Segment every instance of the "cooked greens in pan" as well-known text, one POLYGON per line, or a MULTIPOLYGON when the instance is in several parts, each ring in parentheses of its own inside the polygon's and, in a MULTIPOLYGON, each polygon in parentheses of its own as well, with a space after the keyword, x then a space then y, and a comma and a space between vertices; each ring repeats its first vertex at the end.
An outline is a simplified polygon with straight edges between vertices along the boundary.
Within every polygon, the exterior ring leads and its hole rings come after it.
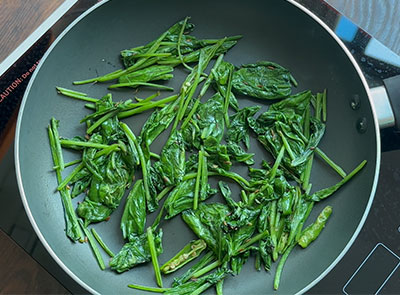
POLYGON ((156 89, 160 92, 143 99, 114 101, 111 93, 107 93, 101 98, 93 98, 82 92, 57 87, 58 92, 68 97, 85 101, 90 113, 81 120, 87 131, 72 138, 66 138, 59 134, 59 124, 65 124, 52 117, 48 129, 50 146, 65 218, 67 236, 73 241, 88 241, 102 270, 108 267, 120 274, 142 263, 152 263, 157 287, 129 284, 132 288, 168 294, 200 294, 214 285, 218 294, 222 294, 224 281, 238 275, 249 257, 255 256, 255 269, 269 272, 272 264, 277 263, 273 288, 278 289, 282 270, 291 251, 298 245, 304 249, 320 235, 333 211, 331 205, 326 205, 315 221, 307 221, 315 203, 324 202, 363 168, 367 161, 362 162, 348 174, 322 151, 319 145, 325 133, 327 92, 313 93, 309 90, 296 91, 297 82, 288 69, 272 61, 255 61, 251 64, 235 65, 226 59, 228 51, 236 45, 242 36, 231 36, 220 39, 199 39, 192 35, 194 26, 188 17, 174 25, 149 44, 121 51, 122 68, 102 76, 74 82, 74 85, 112 81, 110 89, 123 87, 156 89), (159 261, 159 255, 163 252, 162 225, 173 218, 181 218, 198 239, 191 240, 166 261, 159 261), (121 204, 123 213, 120 221, 121 237, 125 242, 118 253, 114 254, 95 230, 95 224, 106 221, 121 204), (323 159, 338 175, 338 183, 314 192, 310 176, 315 156, 323 159), (123 118, 144 114, 147 118, 139 134, 134 132, 123 118), (250 139, 255 137, 274 161, 260 160, 252 150, 250 139), (167 84, 178 70, 188 73, 179 89, 170 88, 167 84), (79 159, 69 163, 64 162, 62 149, 74 149, 80 154, 79 159), (173 276, 175 271, 187 267, 186 273, 175 277, 172 286, 163 286, 162 276, 173 276), (162 133, 168 134, 159 154, 152 152, 152 145, 162 133), (255 105, 240 108, 240 98, 244 96, 251 97, 255 105), (98 244, 111 256, 107 266, 99 250, 98 244), (71 199, 81 195, 82 200, 75 209, 71 199), (147 215, 155 211, 158 217, 150 224, 147 215), (238 166, 246 167, 247 173, 239 173, 234 169, 238 166), (64 175, 67 166, 74 166, 70 174, 64 175), (214 188, 210 181, 213 177, 219 182, 214 188), (240 187, 239 194, 233 193, 232 186, 240 187), (156 99, 162 93, 168 93, 163 99, 156 99), (185 265, 192 261, 196 262, 190 268, 185 265))

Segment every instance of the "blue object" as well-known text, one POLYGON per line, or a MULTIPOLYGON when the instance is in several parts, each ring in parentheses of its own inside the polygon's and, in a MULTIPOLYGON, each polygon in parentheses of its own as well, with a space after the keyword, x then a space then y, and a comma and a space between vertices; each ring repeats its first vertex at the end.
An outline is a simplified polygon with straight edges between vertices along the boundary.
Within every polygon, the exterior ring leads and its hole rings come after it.
POLYGON ((352 22, 347 18, 343 16, 342 15, 339 19, 336 27, 335 32, 342 40, 350 42, 353 41, 354 38, 358 29, 358 27, 352 22))
POLYGON ((365 50, 364 54, 373 58, 380 60, 397 67, 400 67, 400 56, 395 53, 376 39, 375 38, 371 38, 366 47, 365 50))

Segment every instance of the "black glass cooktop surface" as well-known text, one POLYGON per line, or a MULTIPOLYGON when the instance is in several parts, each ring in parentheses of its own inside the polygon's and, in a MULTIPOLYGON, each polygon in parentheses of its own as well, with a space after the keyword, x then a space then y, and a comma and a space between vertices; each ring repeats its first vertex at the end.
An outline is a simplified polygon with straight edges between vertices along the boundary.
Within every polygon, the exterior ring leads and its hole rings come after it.
MULTIPOLYGON (((308 292, 314 294, 400 294, 400 221, 399 217, 400 207, 400 134, 392 128, 386 128, 381 133, 382 153, 381 173, 374 202, 364 226, 356 240, 348 252, 329 274, 308 292)), ((19 194, 15 176, 13 147, 12 145, 0 163, 0 227, 52 274, 72 293, 87 293, 82 288, 64 273, 46 251, 37 238, 25 214, 19 194)), ((307 0, 296 0, 317 14, 343 40, 361 67, 370 87, 382 85, 382 80, 400 74, 400 57, 394 53, 323 1, 307 0)), ((97 2, 98 1, 80 1, 51 29, 47 32, 7 71, 0 78, 0 138, 11 127, 29 79, 41 57, 60 32, 77 16, 97 2)))

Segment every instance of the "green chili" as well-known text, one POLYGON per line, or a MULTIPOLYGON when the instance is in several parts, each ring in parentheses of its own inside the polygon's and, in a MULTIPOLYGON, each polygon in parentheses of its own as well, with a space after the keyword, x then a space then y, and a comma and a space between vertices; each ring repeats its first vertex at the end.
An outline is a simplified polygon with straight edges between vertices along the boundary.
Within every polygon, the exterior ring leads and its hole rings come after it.
POLYGON ((332 212, 332 207, 330 206, 326 206, 319 215, 315 222, 304 230, 298 241, 298 244, 303 248, 305 248, 313 241, 318 237, 324 227, 332 212))

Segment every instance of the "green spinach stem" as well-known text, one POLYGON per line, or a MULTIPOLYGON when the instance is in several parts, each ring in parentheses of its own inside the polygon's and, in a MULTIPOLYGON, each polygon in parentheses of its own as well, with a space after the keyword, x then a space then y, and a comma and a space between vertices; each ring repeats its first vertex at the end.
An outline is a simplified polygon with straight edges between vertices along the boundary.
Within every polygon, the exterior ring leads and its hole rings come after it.
POLYGON ((133 115, 136 114, 141 113, 147 110, 157 107, 157 106, 171 102, 177 99, 178 97, 178 95, 173 95, 166 98, 146 104, 140 107, 135 108, 131 110, 121 111, 123 112, 118 113, 118 118, 122 119, 133 115))
POLYGON ((105 269, 105 265, 104 261, 96 244, 95 240, 89 230, 86 228, 81 219, 78 220, 86 236, 98 263, 101 270, 103 270, 105 269))
POLYGON ((285 145, 282 145, 281 149, 269 174, 269 180, 272 181, 273 181, 276 175, 276 173, 283 158, 285 150, 285 145))
POLYGON ((146 199, 149 205, 151 202, 151 196, 149 188, 148 177, 147 164, 142 150, 138 142, 136 137, 127 124, 120 122, 120 125, 125 132, 127 136, 131 139, 135 146, 138 152, 139 159, 141 164, 142 173, 143 181, 143 185, 145 192, 146 199))
POLYGON ((209 282, 207 282, 203 284, 198 288, 189 294, 192 295, 199 295, 201 294, 206 290, 212 286, 213 285, 209 282))
POLYGON ((222 264, 223 263, 218 260, 214 262, 203 268, 199 270, 194 273, 193 272, 192 278, 198 278, 212 270, 216 268, 222 264))
POLYGON ((179 58, 183 66, 189 70, 190 71, 194 70, 193 69, 193 68, 187 65, 184 61, 184 59, 181 52, 181 47, 182 37, 184 33, 184 31, 186 27, 187 22, 189 18, 190 17, 186 17, 184 20, 183 24, 180 31, 178 38, 177 46, 177 50, 179 58))
POLYGON ((327 93, 325 88, 324 91, 322 95, 322 121, 325 122, 326 122, 327 118, 327 93))
POLYGON ((134 284, 129 284, 128 287, 134 289, 146 291, 158 293, 163 293, 171 289, 172 288, 157 288, 145 286, 134 284))
POLYGON ((103 249, 110 257, 114 257, 115 255, 104 242, 97 232, 93 226, 91 229, 92 234, 99 244, 103 249))
POLYGON ((278 264, 274 280, 274 289, 277 290, 278 290, 281 276, 284 265, 290 253, 296 244, 292 244, 292 245, 288 247, 282 256, 278 264))
POLYGON ((160 269, 159 266, 156 249, 155 248, 154 238, 153 236, 152 227, 148 227, 147 230, 147 237, 149 245, 151 257, 152 262, 156 278, 157 284, 161 289, 163 286, 160 269))
POLYGON ((345 171, 338 165, 329 158, 320 148, 316 147, 315 150, 315 151, 327 164, 343 178, 347 175, 345 171))
POLYGON ((198 168, 196 178, 194 195, 193 202, 193 210, 196 210, 198 206, 199 192, 201 176, 201 174, 203 163, 204 151, 202 146, 201 149, 198 154, 198 159, 199 157, 198 164, 198 168))
POLYGON ((71 147, 75 146, 92 148, 101 149, 110 148, 110 145, 103 144, 91 142, 82 141, 74 140, 62 139, 61 138, 60 143, 63 147, 71 147))
POLYGON ((230 124, 229 117, 229 111, 228 113, 230 100, 232 85, 233 73, 234 71, 233 66, 229 68, 228 83, 225 93, 224 100, 224 117, 227 128, 229 128, 230 124))
POLYGON ((77 99, 90 102, 96 103, 98 100, 99 99, 89 97, 84 93, 75 91, 60 87, 56 87, 57 91, 58 92, 63 95, 68 97, 77 99))
MULTIPOLYGON (((60 191, 61 198, 64 209, 64 213, 66 225, 66 233, 69 238, 74 241, 78 240, 83 242, 83 234, 79 225, 75 211, 72 204, 71 197, 68 190, 65 188, 60 191)), ((55 165, 60 167, 60 162, 58 157, 57 148, 55 143, 55 139, 53 131, 50 124, 48 127, 48 133, 50 144, 51 153, 53 158, 53 162, 55 165)), ((62 179, 61 172, 60 168, 58 168, 54 171, 56 172, 57 182, 61 183, 62 179)))

